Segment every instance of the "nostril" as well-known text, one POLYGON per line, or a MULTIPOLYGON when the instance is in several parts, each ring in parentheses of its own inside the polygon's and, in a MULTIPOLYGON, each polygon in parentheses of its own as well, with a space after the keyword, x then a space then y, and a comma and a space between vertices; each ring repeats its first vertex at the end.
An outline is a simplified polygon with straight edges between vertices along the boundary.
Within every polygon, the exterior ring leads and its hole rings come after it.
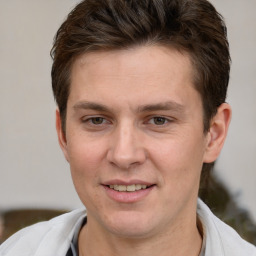
POLYGON ((116 166, 121 169, 126 170, 137 167, 137 166, 143 164, 146 159, 146 157, 144 153, 142 152, 138 152, 138 150, 134 150, 134 152, 116 152, 118 151, 113 152, 113 151, 108 152, 107 159, 111 164, 116 166))

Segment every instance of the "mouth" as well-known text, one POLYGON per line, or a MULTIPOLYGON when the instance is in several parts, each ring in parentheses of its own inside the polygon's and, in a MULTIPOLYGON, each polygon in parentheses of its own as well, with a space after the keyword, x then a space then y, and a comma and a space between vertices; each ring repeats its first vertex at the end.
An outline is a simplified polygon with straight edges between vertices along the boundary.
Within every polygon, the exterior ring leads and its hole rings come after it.
POLYGON ((133 192, 137 191, 144 190, 153 186, 155 185, 148 185, 150 186, 143 184, 138 184, 124 185, 120 185, 116 184, 114 185, 107 185, 107 187, 116 191, 123 192, 133 192))
POLYGON ((149 183, 136 180, 128 182, 117 180, 114 180, 107 182, 104 184, 102 184, 105 189, 107 195, 113 200, 119 203, 136 203, 148 197, 152 192, 156 186, 156 184, 149 183))

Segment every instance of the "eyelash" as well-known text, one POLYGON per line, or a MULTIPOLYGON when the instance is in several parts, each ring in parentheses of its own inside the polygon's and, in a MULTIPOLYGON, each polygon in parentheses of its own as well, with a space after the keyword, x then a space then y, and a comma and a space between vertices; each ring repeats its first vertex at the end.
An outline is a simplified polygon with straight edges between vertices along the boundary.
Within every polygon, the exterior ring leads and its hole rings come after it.
MULTIPOLYGON (((85 119, 82 119, 82 123, 86 123, 90 125, 90 126, 94 126, 94 127, 98 126, 99 127, 105 125, 103 124, 108 124, 112 122, 108 121, 105 117, 98 116, 94 116, 96 117, 89 117, 85 119), (99 123, 97 122, 100 121, 99 123)), ((169 123, 173 121, 172 119, 161 116, 153 116, 149 118, 148 118, 145 124, 148 124, 160 127, 163 126, 165 126, 169 123), (159 124, 155 123, 158 122, 158 121, 163 122, 159 124)))
POLYGON ((82 123, 88 123, 93 126, 98 126, 102 125, 107 122, 108 122, 106 118, 99 116, 94 116, 96 117, 91 117, 84 119, 82 119, 82 123), (97 124, 93 122, 96 121, 96 120, 98 119, 102 120, 102 122, 97 124))
POLYGON ((149 123, 153 125, 159 126, 163 126, 171 122, 172 120, 162 116, 155 116, 151 117, 148 121, 148 123, 149 123), (164 123, 160 124, 156 124, 156 121, 161 121, 164 123), (152 121, 155 123, 151 123, 151 119, 152 121))

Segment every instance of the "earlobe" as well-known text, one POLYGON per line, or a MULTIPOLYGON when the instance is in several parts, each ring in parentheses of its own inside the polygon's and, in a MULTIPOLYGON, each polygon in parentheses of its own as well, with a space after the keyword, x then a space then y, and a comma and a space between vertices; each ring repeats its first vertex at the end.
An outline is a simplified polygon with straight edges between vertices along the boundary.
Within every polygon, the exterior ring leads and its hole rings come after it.
POLYGON ((215 161, 219 155, 222 148, 224 144, 225 139, 227 135, 228 129, 230 123, 231 117, 231 108, 229 104, 225 103, 224 103, 219 106, 219 107, 217 112, 215 116, 212 118, 210 128, 207 135, 207 142, 206 149, 204 157, 204 162, 206 163, 210 163, 215 161))
POLYGON ((59 110, 57 108, 56 110, 56 129, 58 137, 58 141, 61 148, 67 161, 69 162, 69 159, 67 149, 67 144, 66 137, 64 133, 62 128, 62 124, 59 110))

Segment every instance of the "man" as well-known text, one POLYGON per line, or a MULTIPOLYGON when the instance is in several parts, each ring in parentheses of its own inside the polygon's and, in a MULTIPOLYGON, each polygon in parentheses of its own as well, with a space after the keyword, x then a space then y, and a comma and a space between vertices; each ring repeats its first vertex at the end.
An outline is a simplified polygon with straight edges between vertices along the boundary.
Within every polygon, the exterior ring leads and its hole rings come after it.
POLYGON ((74 186, 87 210, 78 210, 44 223, 37 224, 19 232, 7 241, 0 249, 0 255, 45 255, 65 256, 86 255, 124 255, 229 256, 256 255, 256 248, 240 238, 237 233, 214 216, 203 202, 197 198, 201 175, 209 173, 212 164, 218 156, 225 140, 231 116, 231 108, 225 101, 229 77, 230 59, 225 25, 221 17, 207 0, 84 0, 73 10, 57 32, 53 48, 52 87, 58 107, 56 114, 56 125, 60 147, 70 165, 74 186))

